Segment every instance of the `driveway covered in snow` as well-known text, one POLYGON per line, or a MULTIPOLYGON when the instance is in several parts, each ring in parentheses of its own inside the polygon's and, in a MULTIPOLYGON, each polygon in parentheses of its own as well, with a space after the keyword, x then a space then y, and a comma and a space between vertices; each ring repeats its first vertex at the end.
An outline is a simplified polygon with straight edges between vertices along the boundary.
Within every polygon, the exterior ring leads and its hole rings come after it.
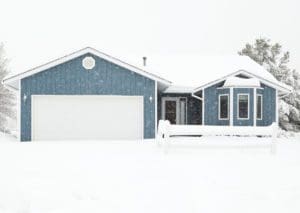
MULTIPOLYGON (((4 136, 0 139, 0 167, 0 212, 49 212, 53 213, 82 212, 153 212, 157 213, 173 212, 207 212, 244 212, 300 212, 300 143, 295 139, 281 139, 275 155, 270 154, 269 149, 229 148, 194 148, 182 146, 171 147, 166 154, 151 141, 116 142, 104 143, 83 141, 79 142, 66 142, 22 143, 6 142, 4 136)), ((226 147, 227 139, 220 137, 206 139, 219 143, 224 142, 226 147)), ((242 142, 246 138, 234 139, 242 142)), ((181 138, 182 142, 189 139, 181 138)))

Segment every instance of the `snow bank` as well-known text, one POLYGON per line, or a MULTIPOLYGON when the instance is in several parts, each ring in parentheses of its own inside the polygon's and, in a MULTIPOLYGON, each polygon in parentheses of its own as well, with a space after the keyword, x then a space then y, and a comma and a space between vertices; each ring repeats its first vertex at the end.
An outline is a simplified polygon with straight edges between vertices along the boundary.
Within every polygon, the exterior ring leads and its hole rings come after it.
MULTIPOLYGON (((281 212, 298 213, 300 209, 299 199, 300 189, 300 143, 291 139, 283 139, 284 143, 280 143, 277 154, 271 155, 263 150, 219 149, 180 149, 172 150, 166 155, 150 140, 141 143, 134 141, 130 142, 116 141, 112 142, 84 141, 74 143, 63 141, 58 142, 6 143, 0 143, 0 212, 7 213, 63 213, 92 212, 118 213, 123 212, 163 213, 167 212, 178 213, 186 212, 191 213, 201 212, 212 213, 218 212, 227 213, 238 213, 243 212, 250 213, 281 212)), ((264 138, 244 138, 235 137, 233 141, 230 137, 205 137, 189 139, 183 138, 178 139, 183 144, 189 140, 193 140, 206 143, 221 143, 226 144, 234 141, 242 143, 251 140, 264 141, 264 138)))
POLYGON ((13 134, 8 134, 1 132, 0 133, 0 143, 3 142, 3 143, 10 142, 16 142, 17 140, 17 135, 16 137, 17 133, 15 132, 11 133, 13 134))

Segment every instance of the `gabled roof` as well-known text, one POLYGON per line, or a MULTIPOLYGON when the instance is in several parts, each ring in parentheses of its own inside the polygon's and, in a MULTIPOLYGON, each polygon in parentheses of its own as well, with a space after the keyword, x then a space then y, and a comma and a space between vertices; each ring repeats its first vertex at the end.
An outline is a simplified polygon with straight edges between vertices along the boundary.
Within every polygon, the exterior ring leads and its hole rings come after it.
MULTIPOLYGON (((223 77, 207 83, 208 84, 205 84, 200 87, 194 89, 194 93, 204 89, 219 82, 223 81, 231 77, 241 75, 241 74, 246 76, 249 77, 258 79, 259 81, 284 93, 288 93, 292 92, 293 89, 289 86, 285 84, 280 82, 274 78, 275 80, 270 79, 266 79, 258 75, 256 75, 251 72, 245 71, 246 70, 241 70, 236 72, 235 72, 223 77)), ((266 72, 268 72, 267 70, 266 72)))
POLYGON ((262 66, 258 64, 247 56, 241 56, 237 55, 233 56, 201 56, 193 54, 177 55, 167 54, 169 55, 148 55, 147 67, 131 65, 134 64, 140 64, 140 57, 130 57, 127 55, 126 61, 136 62, 134 63, 128 63, 104 53, 90 47, 85 48, 55 60, 27 71, 20 74, 14 75, 3 80, 4 84, 15 89, 19 89, 19 80, 35 74, 83 55, 89 53, 104 59, 125 68, 147 77, 158 82, 161 87, 159 88, 168 88, 165 92, 176 93, 191 93, 196 92, 213 84, 224 80, 229 77, 241 74, 258 79, 263 83, 279 90, 284 93, 288 93, 292 91, 292 88, 280 82, 262 66), (145 69, 152 71, 150 72, 146 71, 145 69), (163 76, 167 78, 159 77, 163 76))
POLYGON ((135 72, 148 78, 156 81, 166 85, 170 85, 172 83, 171 82, 167 80, 138 67, 125 62, 121 60, 104 53, 90 47, 86 47, 86 48, 80 50, 72 53, 70 54, 54 60, 42 65, 29 70, 22 73, 11 76, 4 79, 3 82, 4 84, 9 86, 15 89, 19 89, 19 80, 35 74, 64 63, 71 60, 83 55, 90 53, 91 54, 99 57, 110 62, 135 72))
MULTIPOLYGON (((269 72, 262 66, 257 63, 247 56, 231 55, 209 56, 205 56, 194 54, 183 54, 175 55, 169 54, 165 55, 161 54, 159 55, 148 55, 147 69, 172 81, 177 88, 173 87, 171 92, 180 92, 180 88, 184 88, 185 92, 187 87, 192 88, 196 91, 203 89, 212 83, 216 83, 220 80, 224 80, 228 77, 243 73, 250 77, 254 77, 260 80, 264 83, 285 92, 290 92, 292 88, 280 82, 269 72)), ((141 61, 134 61, 132 57, 128 59, 135 62, 141 61)), ((136 57, 134 58, 138 59, 140 58, 136 57)))

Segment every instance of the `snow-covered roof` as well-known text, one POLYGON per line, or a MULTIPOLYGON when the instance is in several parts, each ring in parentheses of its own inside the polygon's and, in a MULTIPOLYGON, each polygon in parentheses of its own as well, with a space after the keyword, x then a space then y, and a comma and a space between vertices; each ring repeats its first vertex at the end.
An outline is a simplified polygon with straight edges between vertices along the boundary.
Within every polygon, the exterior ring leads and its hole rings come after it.
POLYGON ((15 89, 19 89, 19 80, 35 74, 53 67, 71 60, 78 57, 86 54, 89 53, 104 59, 120 66, 128 69, 142 75, 166 85, 170 85, 172 83, 171 82, 156 75, 152 73, 148 72, 143 69, 128 63, 104 53, 90 47, 86 47, 86 48, 80 50, 52 61, 19 74, 14 75, 8 77, 3 80, 3 83, 15 89))
POLYGON ((232 77, 228 77, 225 82, 223 86, 224 87, 260 87, 260 83, 259 79, 255 78, 251 78, 247 79, 248 78, 232 77))
MULTIPOLYGON (((202 89, 212 83, 222 80, 226 80, 227 77, 234 76, 240 74, 245 74, 249 77, 254 77, 263 81, 263 83, 271 85, 286 92, 292 91, 290 87, 280 82, 262 66, 251 59, 247 56, 233 55, 205 56, 194 54, 175 55, 170 54, 166 55, 148 55, 147 60, 147 65, 145 69, 171 81, 177 88, 181 87, 185 89, 186 87, 193 88, 197 91, 202 89)), ((141 58, 136 57, 135 61, 127 57, 135 64, 141 64, 141 58)))
POLYGON ((194 87, 188 87, 182 86, 170 85, 165 91, 164 89, 164 93, 192 93, 194 89, 194 87))
POLYGON ((282 83, 277 81, 273 75, 269 73, 266 69, 258 64, 248 57, 236 55, 232 56, 203 56, 194 54, 174 55, 171 54, 147 55, 147 66, 142 66, 142 58, 140 55, 139 57, 128 54, 117 58, 88 47, 43 65, 19 74, 6 78, 3 82, 8 85, 18 89, 19 85, 19 80, 67 61, 84 54, 89 53, 93 54, 143 75, 155 80, 164 85, 163 88, 170 87, 164 92, 177 93, 190 93, 198 91, 213 83, 215 83, 221 80, 226 80, 226 78, 240 74, 246 74, 250 77, 254 77, 265 83, 275 87, 284 92, 290 92, 292 88, 282 83))

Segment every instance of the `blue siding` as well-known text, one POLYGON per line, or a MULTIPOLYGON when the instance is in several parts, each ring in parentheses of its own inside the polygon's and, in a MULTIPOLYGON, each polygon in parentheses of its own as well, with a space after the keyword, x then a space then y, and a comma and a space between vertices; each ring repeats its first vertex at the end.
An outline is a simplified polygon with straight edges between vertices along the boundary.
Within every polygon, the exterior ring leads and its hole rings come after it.
POLYGON ((257 94, 262 94, 263 96, 263 109, 262 120, 257 120, 257 126, 266 126, 270 125, 274 122, 276 121, 276 90, 263 84, 260 86, 264 89, 259 89, 257 90, 257 94))
POLYGON ((253 111, 254 109, 253 104, 253 88, 234 88, 233 91, 234 98, 233 101, 233 125, 236 126, 253 126, 253 111), (249 119, 245 120, 238 119, 238 94, 248 94, 249 96, 249 119))
POLYGON ((209 87, 204 90, 204 94, 205 102, 204 100, 205 107, 205 111, 204 109, 205 117, 204 115, 205 120, 204 121, 205 125, 229 125, 229 119, 227 120, 219 120, 218 117, 218 108, 219 102, 218 104, 219 95, 222 94, 229 94, 230 92, 230 90, 226 88, 227 89, 220 89, 219 86, 220 88, 223 84, 223 82, 220 83, 209 87))
POLYGON ((144 96, 144 138, 155 138, 155 81, 152 80, 129 70, 92 55, 96 61, 96 66, 91 70, 87 71, 82 66, 82 59, 86 56, 91 56, 90 53, 54 67, 21 80, 21 141, 31 141, 31 95, 133 95, 144 96), (152 97, 152 102, 150 101, 150 97, 152 97))
MULTIPOLYGON (((253 88, 233 88, 233 125, 238 126, 252 126, 254 123, 253 119, 254 107, 254 93, 253 88), (249 119, 245 120, 239 120, 237 117, 237 97, 238 93, 244 93, 249 94, 249 119)), ((218 120, 218 98, 219 94, 228 94, 230 93, 229 89, 220 89, 224 83, 222 82, 215 85, 209 87, 204 90, 205 97, 205 103, 204 101, 205 106, 204 113, 205 113, 204 118, 205 125, 229 125, 230 120, 218 120)), ((263 116, 262 120, 257 120, 257 126, 264 126, 271 125, 276 119, 276 90, 263 84, 261 84, 262 89, 257 89, 257 94, 263 94, 263 116)))

